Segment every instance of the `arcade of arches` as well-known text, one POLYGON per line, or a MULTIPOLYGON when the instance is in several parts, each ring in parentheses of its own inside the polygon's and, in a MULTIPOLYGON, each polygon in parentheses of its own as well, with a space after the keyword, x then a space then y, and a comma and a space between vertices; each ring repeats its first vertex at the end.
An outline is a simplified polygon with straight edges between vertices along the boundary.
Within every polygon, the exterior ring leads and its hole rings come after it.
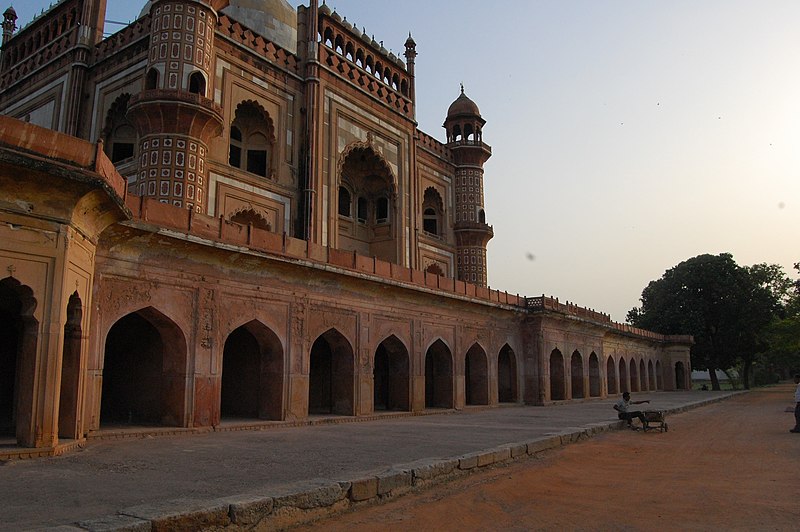
MULTIPOLYGON (((346 307, 337 308, 318 300, 298 306, 295 299, 261 294, 252 307, 225 295, 198 297, 199 309, 180 302, 186 287, 142 285, 130 278, 124 284, 101 286, 97 296, 108 304, 98 323, 99 332, 86 334, 86 308, 77 293, 68 298, 60 343, 60 388, 54 407, 57 438, 78 439, 122 427, 196 427, 302 419, 311 416, 362 416, 384 411, 411 412, 513 403, 544 404, 554 401, 607 397, 628 390, 654 391, 686 387, 687 366, 685 357, 669 363, 671 353, 633 342, 622 356, 618 341, 609 356, 603 347, 570 348, 566 357, 558 347, 540 355, 513 324, 516 310, 453 302, 447 314, 420 319, 415 304, 431 305, 438 295, 416 297, 405 304, 397 293, 393 299, 399 305, 388 320, 382 305, 367 302, 371 294, 350 298, 346 307), (460 327, 453 318, 468 315, 480 329, 460 327), (356 327, 350 308, 358 309, 359 322, 372 324, 368 329, 356 327), (88 361, 80 355, 87 341, 90 353, 88 361), (536 377, 539 366, 546 369, 543 380, 536 377)), ((42 337, 33 311, 38 303, 32 289, 10 277, 0 281, 0 434, 26 442, 24 434, 35 414, 26 403, 35 386, 29 369, 42 337)), ((340 274, 327 272, 327 283, 340 274)))

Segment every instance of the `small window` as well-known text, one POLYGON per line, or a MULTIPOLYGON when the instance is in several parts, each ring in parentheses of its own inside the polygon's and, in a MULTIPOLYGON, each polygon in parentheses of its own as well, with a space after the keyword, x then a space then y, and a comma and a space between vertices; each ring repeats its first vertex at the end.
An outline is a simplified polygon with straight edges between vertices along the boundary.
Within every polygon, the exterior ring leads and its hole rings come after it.
MULTIPOLYGON (((265 111, 259 106, 253 102, 244 102, 237 107, 234 120, 230 128, 229 165, 263 177, 271 177, 272 152, 274 141, 272 123, 265 111)), ((202 79, 202 73, 197 73, 202 79)))
POLYGON ((338 207, 338 211, 339 215, 350 218, 351 214, 351 196, 349 191, 345 187, 341 186, 339 188, 338 207))
POLYGON ((481 209, 478 214, 479 216, 479 222, 485 224, 486 222, 485 217, 485 213, 483 209, 481 209))
POLYGON ((145 83, 145 90, 152 90, 158 88, 159 78, 159 72, 155 68, 151 68, 147 73, 145 83))
POLYGON ((368 204, 366 199, 360 196, 357 201, 357 217, 358 221, 362 223, 366 223, 367 219, 367 208, 368 204))
POLYGON ((198 72, 195 72, 190 75, 189 80, 189 87, 188 89, 190 93, 198 94, 205 97, 206 89, 206 82, 204 77, 202 73, 198 72))
POLYGON ((380 197, 376 203, 376 223, 387 223, 389 216, 389 203, 388 198, 380 197))
POLYGON ((265 176, 267 175, 267 154, 266 150, 249 149, 247 152, 247 171, 258 175, 265 176))
POLYGON ((424 210, 423 217, 423 230, 428 233, 435 235, 438 235, 437 218, 436 212, 432 208, 428 208, 424 210))

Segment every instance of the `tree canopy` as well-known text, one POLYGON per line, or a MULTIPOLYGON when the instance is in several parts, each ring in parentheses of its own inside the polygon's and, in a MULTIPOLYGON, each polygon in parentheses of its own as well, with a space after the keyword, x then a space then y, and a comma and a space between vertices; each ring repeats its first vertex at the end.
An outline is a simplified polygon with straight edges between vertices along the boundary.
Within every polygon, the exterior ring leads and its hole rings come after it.
POLYGON ((692 334, 695 341, 691 351, 693 369, 709 369, 713 388, 719 389, 715 371, 741 365, 745 385, 749 385, 751 368, 758 354, 767 351, 769 346, 764 332, 775 321, 791 296, 793 285, 780 266, 763 264, 746 267, 738 266, 730 253, 723 253, 718 255, 705 254, 689 259, 666 271, 660 279, 650 282, 642 293, 640 307, 633 308, 627 315, 628 322, 636 326, 665 334, 692 334))

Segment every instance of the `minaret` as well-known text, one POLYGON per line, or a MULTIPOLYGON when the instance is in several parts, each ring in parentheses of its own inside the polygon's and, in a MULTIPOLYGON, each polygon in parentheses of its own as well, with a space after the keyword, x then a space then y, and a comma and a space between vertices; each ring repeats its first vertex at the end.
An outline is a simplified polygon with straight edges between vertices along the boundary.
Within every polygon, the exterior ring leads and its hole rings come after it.
POLYGON ((416 118, 415 87, 415 59, 418 55, 416 51, 416 44, 409 31, 409 36, 405 43, 405 53, 407 69, 410 79, 410 84, 408 97, 414 105, 414 118, 416 118))
POLYGON ((128 116, 137 129, 139 137, 139 165, 135 188, 136 193, 200 213, 206 213, 208 144, 223 131, 222 109, 208 96, 214 94, 214 36, 218 17, 216 9, 224 8, 229 2, 216 0, 157 0, 152 3, 150 12, 152 18, 150 44, 143 91, 130 99, 128 116))
POLYGON ((460 96, 450 105, 444 125, 447 133, 447 146, 453 155, 455 169, 455 221, 454 230, 457 248, 457 268, 459 280, 472 283, 483 287, 487 287, 487 268, 486 247, 488 242, 493 236, 493 228, 486 224, 484 208, 483 188, 484 164, 491 155, 491 147, 482 142, 482 130, 485 123, 476 104, 464 94, 464 89, 462 84, 460 96))
POLYGON ((3 14, 2 31, 3 31, 2 42, 3 45, 12 37, 15 30, 17 29, 16 26, 17 15, 13 7, 9 7, 3 14))

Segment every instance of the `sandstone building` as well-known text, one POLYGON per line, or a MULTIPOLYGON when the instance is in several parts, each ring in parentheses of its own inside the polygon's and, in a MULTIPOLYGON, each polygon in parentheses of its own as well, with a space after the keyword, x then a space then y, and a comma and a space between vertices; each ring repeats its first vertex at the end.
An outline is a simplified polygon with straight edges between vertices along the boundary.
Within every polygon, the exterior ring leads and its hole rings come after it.
POLYGON ((487 244, 494 234, 484 210, 484 164, 491 155, 478 106, 461 91, 444 115, 445 143, 417 129, 415 117, 415 42, 409 36, 401 59, 317 0, 295 10, 283 0, 156 0, 145 4, 139 20, 103 39, 105 0, 62 0, 20 30, 12 7, 5 11, 0 69, 0 379, 0 436, 45 454, 121 428, 223 429, 327 415, 370 416, 383 411, 417 412, 504 403, 542 404, 642 390, 669 390, 689 386, 689 337, 665 337, 612 322, 607 315, 545 297, 523 298, 487 288, 487 244))

